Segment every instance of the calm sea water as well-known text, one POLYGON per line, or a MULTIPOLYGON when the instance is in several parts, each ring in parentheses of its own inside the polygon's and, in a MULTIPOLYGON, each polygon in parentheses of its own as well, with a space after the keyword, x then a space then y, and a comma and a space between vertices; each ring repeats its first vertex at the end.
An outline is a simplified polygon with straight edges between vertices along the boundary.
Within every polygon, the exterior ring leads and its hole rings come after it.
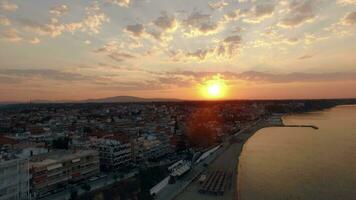
POLYGON ((284 117, 285 124, 312 124, 318 126, 320 130, 314 130, 310 128, 266 128, 259 131, 247 141, 240 158, 238 183, 240 200, 323 200, 356 200, 356 106, 339 106, 328 110, 318 112, 288 116, 284 117))

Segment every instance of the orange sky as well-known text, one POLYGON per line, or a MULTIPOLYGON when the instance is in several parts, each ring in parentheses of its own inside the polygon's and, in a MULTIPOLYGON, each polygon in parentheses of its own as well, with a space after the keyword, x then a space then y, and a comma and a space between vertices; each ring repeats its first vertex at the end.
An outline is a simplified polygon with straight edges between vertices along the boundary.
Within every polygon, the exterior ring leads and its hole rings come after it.
POLYGON ((199 85, 219 75, 228 88, 224 99, 341 98, 356 97, 356 55, 356 0, 270 0, 262 1, 246 0, 242 1, 230 0, 169 0, 145 1, 140 0, 56 1, 45 1, 39 5, 35 0, 0 0, 0 101, 27 101, 31 99, 46 99, 53 100, 98 98, 122 95, 129 95, 143 97, 161 97, 187 99, 210 99, 200 92, 199 85))

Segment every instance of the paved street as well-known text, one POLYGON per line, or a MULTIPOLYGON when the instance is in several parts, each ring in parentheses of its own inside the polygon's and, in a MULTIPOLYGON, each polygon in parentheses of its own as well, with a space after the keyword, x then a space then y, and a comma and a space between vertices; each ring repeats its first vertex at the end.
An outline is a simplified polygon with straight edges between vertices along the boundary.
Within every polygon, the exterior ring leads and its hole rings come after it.
POLYGON ((241 152, 243 147, 243 143, 234 143, 230 144, 229 140, 237 136, 245 141, 259 129, 265 126, 264 121, 260 120, 251 124, 234 135, 226 138, 222 144, 223 146, 212 155, 202 162, 197 165, 193 166, 192 170, 180 180, 173 184, 166 187, 157 195, 156 199, 161 200, 168 200, 172 199, 185 200, 192 199, 196 200, 203 199, 201 200, 210 199, 235 199, 236 195, 237 179, 237 174, 238 158, 241 152), (233 173, 232 184, 223 196, 216 196, 206 195, 198 193, 201 184, 197 182, 200 175, 210 169, 215 170, 231 170, 233 173), (203 167, 204 163, 210 164, 208 167, 203 167))

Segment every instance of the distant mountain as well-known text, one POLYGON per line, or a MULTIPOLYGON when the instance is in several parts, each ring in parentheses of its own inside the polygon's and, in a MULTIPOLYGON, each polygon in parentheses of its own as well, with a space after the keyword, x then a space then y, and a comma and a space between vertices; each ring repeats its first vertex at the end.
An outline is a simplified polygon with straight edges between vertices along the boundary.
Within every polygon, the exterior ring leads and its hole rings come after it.
POLYGON ((131 96, 114 96, 116 97, 111 97, 95 99, 79 100, 33 100, 26 102, 17 101, 9 102, 0 102, 0 105, 19 104, 29 103, 40 104, 61 103, 118 103, 122 102, 120 103, 128 102, 126 103, 133 102, 172 102, 183 101, 179 99, 167 98, 143 98, 131 96))
POLYGON ((182 101, 178 99, 168 98, 143 98, 131 96, 114 96, 116 97, 112 97, 97 99, 90 99, 82 101, 80 102, 97 103, 110 103, 127 102, 164 102, 171 101, 169 102, 182 101))

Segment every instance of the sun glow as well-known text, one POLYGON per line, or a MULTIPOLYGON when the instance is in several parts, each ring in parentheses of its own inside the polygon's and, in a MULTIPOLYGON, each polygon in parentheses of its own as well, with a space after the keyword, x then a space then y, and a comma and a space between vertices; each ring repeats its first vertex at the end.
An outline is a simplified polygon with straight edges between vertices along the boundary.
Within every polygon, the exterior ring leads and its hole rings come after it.
POLYGON ((218 99, 223 98, 226 96, 227 90, 227 86, 224 79, 222 79, 220 75, 216 75, 209 79, 205 80, 200 86, 200 90, 204 98, 213 99, 218 99))

